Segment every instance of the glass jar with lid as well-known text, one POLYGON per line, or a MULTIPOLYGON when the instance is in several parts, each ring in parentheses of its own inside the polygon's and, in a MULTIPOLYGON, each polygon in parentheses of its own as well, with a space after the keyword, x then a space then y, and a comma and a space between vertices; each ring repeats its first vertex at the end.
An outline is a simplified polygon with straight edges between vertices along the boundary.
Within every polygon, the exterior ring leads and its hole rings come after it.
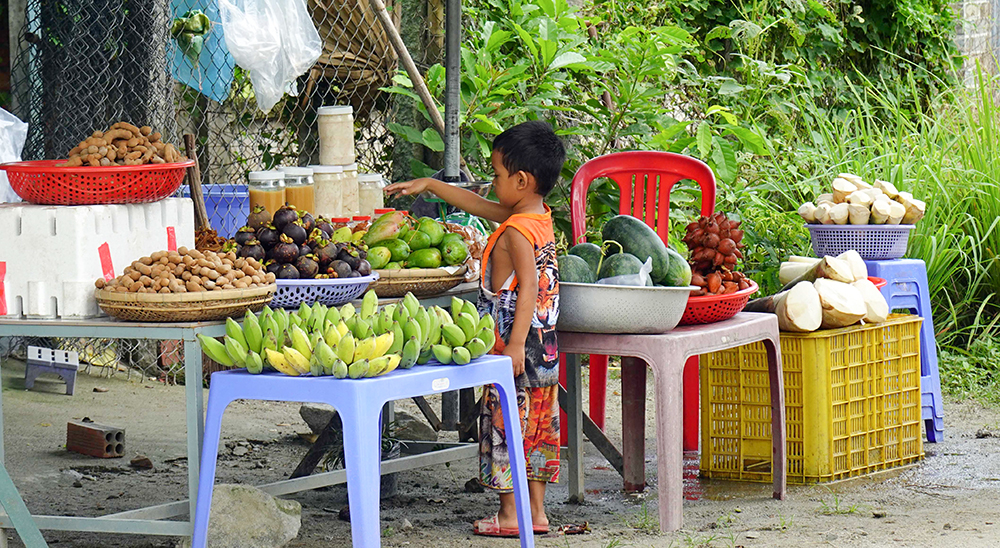
POLYGON ((312 165, 313 177, 315 188, 315 200, 316 214, 328 217, 342 216, 343 204, 342 200, 343 186, 343 166, 312 165))
POLYGON ((376 209, 380 209, 384 207, 384 190, 386 183, 381 174, 358 173, 359 195, 359 212, 363 215, 372 215, 376 209))
POLYGON ((354 130, 353 107, 349 105, 338 105, 336 106, 324 106, 317 109, 320 146, 320 163, 326 165, 344 165, 354 163, 356 159, 354 136, 354 130))
POLYGON ((357 164, 354 163, 343 166, 343 195, 342 193, 343 207, 342 214, 345 216, 359 215, 363 213, 360 209, 359 198, 359 190, 357 164))
POLYGON ((330 223, 334 229, 334 230, 345 227, 350 227, 351 223, 351 217, 345 217, 341 216, 339 217, 333 217, 330 219, 330 223))
POLYGON ((251 212, 256 205, 263 206, 269 215, 273 215, 286 201, 284 175, 278 171, 253 171, 248 174, 249 198, 251 212))
POLYGON ((313 170, 306 167, 285 167, 283 170, 284 174, 285 188, 285 199, 291 205, 295 206, 297 210, 308 212, 315 215, 315 190, 313 178, 313 170))

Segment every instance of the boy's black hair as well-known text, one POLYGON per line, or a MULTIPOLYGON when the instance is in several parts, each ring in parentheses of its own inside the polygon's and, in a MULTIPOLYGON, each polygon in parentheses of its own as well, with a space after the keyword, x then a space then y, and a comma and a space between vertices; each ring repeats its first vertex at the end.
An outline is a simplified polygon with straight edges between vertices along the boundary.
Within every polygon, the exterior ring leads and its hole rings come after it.
POLYGON ((529 121, 511 127, 496 137, 492 144, 492 149, 502 154, 502 163, 509 173, 524 171, 535 176, 537 193, 544 197, 550 192, 557 182, 565 160, 565 148, 549 123, 542 121, 529 121))

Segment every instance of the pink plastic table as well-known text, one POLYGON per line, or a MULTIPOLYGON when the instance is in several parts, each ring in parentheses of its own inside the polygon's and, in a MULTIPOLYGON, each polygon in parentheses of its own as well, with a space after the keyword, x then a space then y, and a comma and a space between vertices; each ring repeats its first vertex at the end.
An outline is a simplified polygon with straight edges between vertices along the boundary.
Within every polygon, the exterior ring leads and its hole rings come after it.
POLYGON ((682 526, 683 410, 683 374, 685 362, 689 357, 763 341, 768 353, 772 416, 772 442, 773 497, 783 501, 786 495, 786 478, 785 411, 779 335, 776 317, 772 314, 740 313, 731 319, 713 324, 680 327, 668 333, 651 335, 622 335, 558 332, 560 352, 567 354, 566 389, 560 393, 560 404, 567 413, 568 443, 568 482, 571 501, 583 502, 584 484, 582 461, 582 443, 584 431, 594 444, 624 478, 626 489, 641 490, 644 486, 646 364, 653 369, 655 382, 656 431, 658 463, 658 489, 660 528, 662 532, 678 530, 682 526), (620 454, 602 432, 583 412, 579 354, 622 355, 623 450, 620 454))

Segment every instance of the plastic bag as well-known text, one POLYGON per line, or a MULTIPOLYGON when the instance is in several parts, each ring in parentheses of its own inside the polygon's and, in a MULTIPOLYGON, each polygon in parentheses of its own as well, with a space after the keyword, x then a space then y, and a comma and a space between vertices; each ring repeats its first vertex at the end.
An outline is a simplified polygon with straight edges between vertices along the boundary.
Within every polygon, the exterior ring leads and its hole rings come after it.
MULTIPOLYGON (((28 131, 28 125, 4 109, 0 109, 0 163, 16 162, 21 160, 21 155, 28 131)), ((21 198, 11 189, 5 171, 0 170, 0 203, 9 202, 20 202, 21 198)))
POLYGON ((295 79, 310 69, 322 53, 322 43, 305 4, 304 0, 218 0, 220 17, 227 48, 237 64, 248 72, 253 85, 258 107, 266 113, 281 99, 286 91, 296 96, 295 79))
POLYGON ((640 269, 639 273, 635 274, 609 277, 597 281, 596 284, 627 286, 651 286, 652 257, 649 257, 640 269))

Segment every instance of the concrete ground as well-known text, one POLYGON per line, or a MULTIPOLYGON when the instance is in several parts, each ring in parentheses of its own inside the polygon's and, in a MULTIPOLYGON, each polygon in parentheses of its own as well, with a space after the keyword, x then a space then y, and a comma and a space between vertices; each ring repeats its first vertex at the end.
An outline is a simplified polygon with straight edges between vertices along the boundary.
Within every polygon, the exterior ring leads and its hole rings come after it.
MULTIPOLYGON (((926 460, 918 465, 873 477, 817 486, 790 486, 786 502, 770 499, 771 485, 703 480, 697 477, 698 456, 692 453, 686 461, 684 529, 673 534, 658 533, 654 412, 650 404, 647 414, 647 476, 651 487, 638 496, 621 492, 621 480, 591 445, 585 447, 587 500, 583 505, 568 504, 565 482, 551 487, 546 501, 553 525, 588 522, 592 533, 580 536, 547 535, 535 538, 538 546, 564 547, 773 546, 927 547, 949 545, 968 547, 999 546, 1000 491, 1000 411, 967 402, 949 401, 946 410, 946 442, 925 445, 926 460)), ((32 513, 93 516, 186 498, 186 466, 184 388, 151 381, 79 374, 75 397, 64 396, 62 383, 40 380, 33 391, 23 390, 23 364, 12 359, 2 365, 4 429, 7 467, 32 513), (96 459, 65 451, 66 421, 87 416, 96 422, 126 428, 125 459, 96 459), (138 471, 127 466, 130 458, 140 452, 153 460, 154 470, 138 471)), ((476 475, 477 462, 473 459, 400 474, 399 495, 382 503, 383 546, 517 546, 516 541, 473 537, 470 522, 496 511, 496 495, 465 492, 465 482, 476 475)), ((285 479, 309 446, 299 434, 309 430, 298 414, 298 404, 238 401, 227 410, 218 475, 219 481, 258 484, 285 479)), ((350 526, 336 517, 346 502, 346 488, 339 486, 290 496, 303 505, 302 529, 291 547, 350 546, 350 526)), ((177 538, 43 531, 49 543, 74 547, 174 547, 177 538)), ((610 439, 620 441, 620 398, 613 392, 608 401, 610 439)), ((407 400, 396 407, 419 417, 414 405, 407 400)), ((11 546, 22 546, 13 531, 7 531, 11 546)), ((615 392, 619 385, 613 374, 608 391, 615 392)))

